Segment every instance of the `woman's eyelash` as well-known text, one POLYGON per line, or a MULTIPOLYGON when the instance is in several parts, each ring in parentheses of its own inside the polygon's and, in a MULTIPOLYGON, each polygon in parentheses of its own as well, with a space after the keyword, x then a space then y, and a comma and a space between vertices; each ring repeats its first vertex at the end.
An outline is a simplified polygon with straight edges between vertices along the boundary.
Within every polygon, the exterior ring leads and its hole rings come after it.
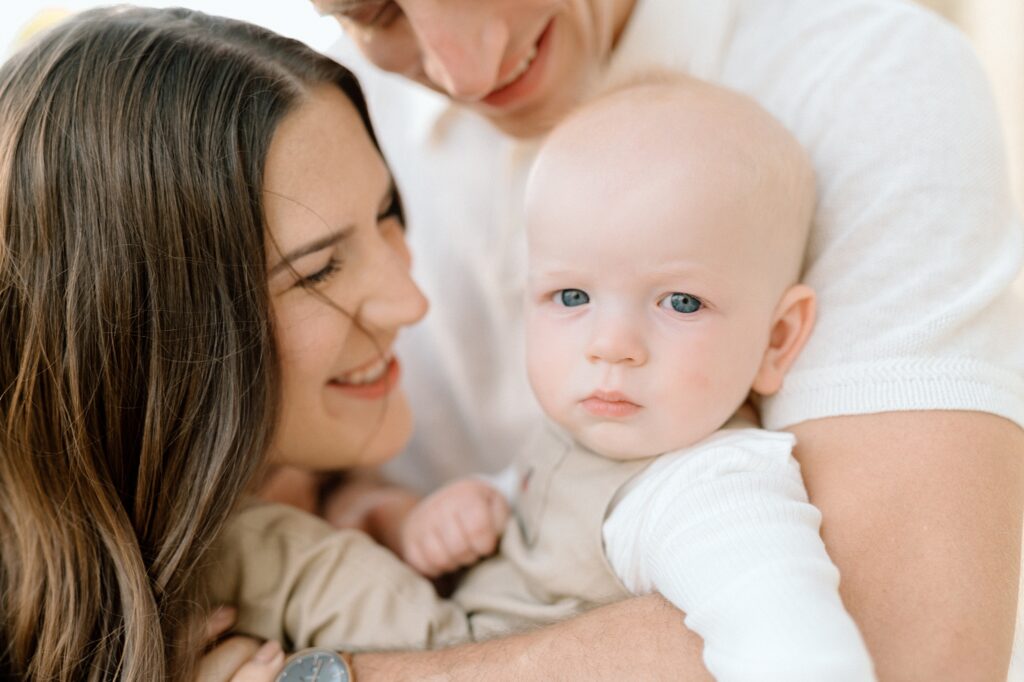
POLYGON ((340 269, 341 263, 337 258, 332 257, 322 269, 299 280, 298 286, 306 287, 318 284, 326 280, 332 275, 340 269))
POLYGON ((397 191, 392 191, 388 204, 384 210, 377 216, 378 222, 383 221, 394 216, 404 227, 404 213, 400 196, 397 191))

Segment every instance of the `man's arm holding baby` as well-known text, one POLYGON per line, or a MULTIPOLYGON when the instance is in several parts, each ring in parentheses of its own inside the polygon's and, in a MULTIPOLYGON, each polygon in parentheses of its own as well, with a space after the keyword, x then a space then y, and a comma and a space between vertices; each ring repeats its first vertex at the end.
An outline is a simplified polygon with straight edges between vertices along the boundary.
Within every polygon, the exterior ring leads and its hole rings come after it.
POLYGON ((370 654, 357 655, 354 659, 355 678, 360 682, 418 680, 452 681, 501 680, 631 680, 641 678, 653 682, 673 680, 701 681, 713 680, 700 662, 702 644, 700 638, 685 628, 678 610, 658 595, 648 595, 604 606, 572 619, 522 634, 434 651, 370 654))
MULTIPOLYGON (((823 534, 830 556, 840 569, 842 598, 865 638, 880 680, 992 680, 1005 678, 1014 628, 1024 498, 1024 432, 1008 421, 983 413, 927 411, 840 417, 805 422, 793 428, 799 440, 796 451, 811 501, 823 512, 823 534), (959 595, 969 591, 970 599, 946 597, 954 584, 959 595)), ((707 679, 700 638, 685 628, 680 612, 656 594, 603 607, 571 620, 517 636, 430 652, 358 655, 355 662, 361 680, 440 679, 448 680, 554 678, 585 674, 594 679, 623 679, 642 671, 647 679, 707 679)), ((381 519, 394 520, 407 514, 417 500, 411 493, 384 486, 379 497, 381 519)))
POLYGON ((857 622, 874 659, 879 680, 1005 680, 1014 630, 1020 561, 1022 511, 1024 507, 1024 431, 1009 421, 985 413, 922 411, 831 418, 806 422, 791 429, 797 436, 796 455, 801 464, 810 499, 823 513, 822 535, 830 555, 840 570, 843 602, 857 622))
MULTIPOLYGON (((981 413, 931 411, 877 414, 810 421, 793 428, 798 437, 797 455, 812 502, 824 512, 823 534, 830 554, 840 570, 842 599, 864 635, 880 680, 1005 680, 1014 626, 1024 498, 1024 432, 1010 422, 981 413), (971 599, 948 599, 951 585, 971 599)), ((359 680, 437 679, 441 680, 510 679, 629 679, 642 670, 645 679, 708 679, 700 638, 685 628, 680 612, 656 594, 603 607, 565 622, 513 637, 429 652, 360 655, 355 658, 359 680)))

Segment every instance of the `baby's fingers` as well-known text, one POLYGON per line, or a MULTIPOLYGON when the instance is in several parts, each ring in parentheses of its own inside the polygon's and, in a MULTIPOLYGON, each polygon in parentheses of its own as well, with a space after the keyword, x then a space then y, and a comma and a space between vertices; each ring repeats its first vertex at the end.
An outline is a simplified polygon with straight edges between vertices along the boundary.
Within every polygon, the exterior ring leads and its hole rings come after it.
POLYGON ((473 562, 479 557, 459 520, 459 514, 452 514, 450 520, 439 529, 441 540, 444 545, 448 560, 445 570, 450 571, 473 562))
POLYGON ((510 514, 510 510, 508 502, 503 495, 496 493, 491 496, 489 503, 489 509, 492 526, 497 534, 502 534, 508 521, 510 514))
POLYGON ((421 573, 428 577, 436 577, 446 572, 450 561, 443 543, 434 530, 423 535, 417 543, 424 561, 421 573))
POLYGON ((459 527, 474 553, 473 559, 489 555, 495 550, 499 534, 495 529, 491 514, 486 504, 478 504, 467 508, 456 517, 459 527))

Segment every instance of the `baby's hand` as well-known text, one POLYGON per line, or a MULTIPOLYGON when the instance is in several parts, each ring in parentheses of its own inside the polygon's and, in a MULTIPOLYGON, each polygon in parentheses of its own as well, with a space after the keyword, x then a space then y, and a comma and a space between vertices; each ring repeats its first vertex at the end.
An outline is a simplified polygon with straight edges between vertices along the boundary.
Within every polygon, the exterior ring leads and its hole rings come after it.
POLYGON ((467 478, 458 480, 440 489, 420 502, 406 517, 402 530, 402 558, 423 575, 433 578, 472 563, 494 552, 509 515, 508 506, 503 496, 485 481, 475 478, 467 478))

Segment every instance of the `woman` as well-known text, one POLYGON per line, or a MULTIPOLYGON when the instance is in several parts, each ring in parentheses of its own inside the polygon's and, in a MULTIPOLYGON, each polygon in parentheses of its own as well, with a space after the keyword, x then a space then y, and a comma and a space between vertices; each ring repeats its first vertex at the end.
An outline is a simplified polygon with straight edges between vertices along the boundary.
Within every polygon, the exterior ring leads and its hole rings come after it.
MULTIPOLYGON (((0 566, 0 677, 41 680, 102 679, 190 679, 202 646, 206 605, 202 585, 211 543, 269 462, 335 468, 377 461, 400 450, 412 426, 390 351, 397 330, 424 315, 426 302, 409 278, 399 197, 376 147, 359 87, 350 73, 299 44, 248 25, 181 10, 112 9, 81 14, 42 36, 0 68, 0 326, 7 336, 0 359, 0 535, 5 539, 0 566), (326 97, 333 113, 322 119, 301 116, 326 97)), ((279 666, 284 656, 273 645, 252 662, 265 672, 279 666)), ((209 627, 223 630, 223 611, 209 627)))

